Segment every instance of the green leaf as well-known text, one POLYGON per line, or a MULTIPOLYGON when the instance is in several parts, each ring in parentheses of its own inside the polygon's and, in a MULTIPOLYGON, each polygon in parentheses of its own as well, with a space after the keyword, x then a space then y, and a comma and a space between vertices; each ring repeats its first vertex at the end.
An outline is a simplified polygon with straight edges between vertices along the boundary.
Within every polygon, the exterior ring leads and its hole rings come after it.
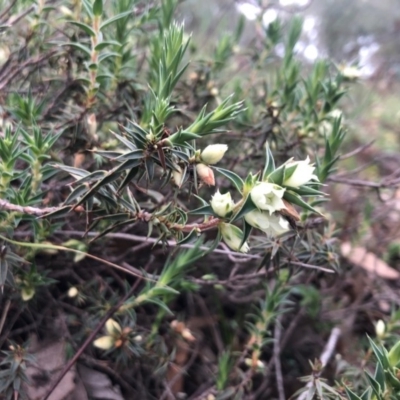
POLYGON ((388 354, 388 358, 389 364, 391 367, 395 367, 399 365, 400 361, 400 341, 398 341, 390 350, 388 354))
POLYGON ((249 225, 245 219, 243 219, 243 236, 241 244, 240 243, 239 249, 241 249, 243 245, 246 241, 250 235, 253 228, 250 224, 249 225))
POLYGON ((54 168, 63 170, 63 171, 67 172, 71 175, 76 179, 77 179, 88 176, 91 173, 85 170, 73 167, 68 166, 61 164, 51 164, 54 168))
POLYGON ((190 215, 211 215, 216 216, 211 206, 210 205, 206 205, 194 210, 190 211, 189 212, 190 215))
POLYGON ((271 183, 274 183, 280 186, 282 186, 284 175, 285 165, 281 165, 280 167, 274 170, 271 174, 267 176, 267 181, 271 183))
POLYGON ((382 394, 382 389, 378 382, 370 375, 368 371, 365 371, 366 376, 371 386, 371 387, 375 394, 379 399, 381 392, 382 394))
POLYGON ((109 46, 116 46, 120 47, 121 45, 122 44, 118 42, 113 40, 106 40, 108 41, 103 41, 96 45, 94 49, 96 50, 94 51, 100 51, 109 46))
POLYGON ((345 387, 345 389, 346 393, 349 398, 349 400, 362 400, 362 399, 347 387, 345 387))
POLYGON ((88 187, 84 184, 77 187, 72 191, 64 202, 64 204, 70 204, 80 197, 84 195, 88 190, 88 187))
POLYGON ((120 185, 118 189, 118 190, 120 193, 122 189, 129 184, 134 177, 135 177, 139 170, 139 167, 134 167, 136 168, 132 168, 127 174, 120 185))
POLYGON ((369 387, 361 396, 361 400, 371 400, 371 393, 372 391, 369 387))
POLYGON ((292 187, 288 186, 285 186, 286 189, 296 193, 301 196, 327 196, 327 194, 323 192, 312 188, 313 187, 303 185, 297 188, 292 187))
POLYGON ((379 363, 377 363, 374 376, 375 380, 377 381, 381 388, 384 388, 385 386, 385 376, 384 371, 381 364, 379 363))
POLYGON ((58 218, 64 217, 63 218, 71 211, 71 206, 65 206, 55 211, 44 215, 39 218, 43 219, 58 218))
POLYGON ((91 37, 95 37, 96 35, 95 31, 89 26, 86 24, 82 23, 78 21, 67 21, 71 24, 76 26, 80 28, 91 37))
POLYGON ((112 17, 105 21, 100 25, 100 30, 104 29, 104 28, 113 23, 123 18, 130 16, 133 12, 134 11, 130 10, 121 13, 117 15, 112 17))
POLYGON ((92 11, 94 16, 98 17, 102 16, 103 12, 103 0, 94 0, 92 11))
POLYGON ((389 358, 388 353, 384 347, 378 347, 372 339, 367 335, 370 345, 378 361, 382 366, 384 370, 390 368, 389 358))
POLYGON ((232 182, 239 191, 243 191, 242 190, 244 183, 242 179, 235 173, 231 171, 218 167, 212 166, 213 169, 222 174, 232 182))
POLYGON ((67 43, 64 43, 60 45, 63 46, 68 46, 76 48, 84 52, 87 56, 91 57, 91 50, 87 47, 79 43, 71 42, 67 43))
POLYGON ((120 161, 125 160, 129 160, 140 159, 144 157, 144 155, 143 150, 139 149, 119 155, 115 160, 117 161, 118 160, 120 161))
POLYGON ((193 229, 188 235, 179 241, 178 240, 177 245, 187 244, 188 243, 192 243, 198 240, 199 236, 198 231, 195 229, 193 229))
POLYGON ((95 171, 86 176, 75 181, 74 185, 79 184, 81 184, 96 181, 103 178, 107 173, 107 171, 101 170, 99 171, 95 171))
POLYGON ((390 385, 397 390, 399 390, 400 388, 400 382, 399 380, 390 369, 387 369, 385 372, 385 376, 389 385, 390 385))
POLYGON ((242 206, 237 212, 237 213, 233 215, 230 221, 232 223, 236 221, 241 218, 249 212, 250 212, 257 208, 252 201, 250 195, 248 195, 242 206))
POLYGON ((263 171, 262 178, 263 181, 266 180, 267 176, 271 174, 275 169, 275 162, 271 151, 268 143, 266 143, 265 148, 266 157, 265 166, 263 171))
POLYGON ((301 199, 302 198, 295 193, 288 190, 287 189, 284 193, 283 198, 292 204, 295 204, 307 210, 317 214, 322 215, 321 213, 320 213, 310 205, 301 199))

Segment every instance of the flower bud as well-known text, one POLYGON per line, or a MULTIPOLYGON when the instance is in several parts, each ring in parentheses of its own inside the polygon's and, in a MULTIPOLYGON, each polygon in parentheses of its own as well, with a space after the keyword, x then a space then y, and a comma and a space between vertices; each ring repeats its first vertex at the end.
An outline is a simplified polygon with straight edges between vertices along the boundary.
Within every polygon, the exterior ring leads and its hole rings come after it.
POLYGON ((174 182, 178 188, 180 188, 182 184, 183 178, 183 172, 180 166, 179 165, 175 165, 175 169, 172 170, 172 177, 174 182))
POLYGON ((75 287, 71 287, 68 291, 68 297, 73 298, 77 296, 78 294, 79 293, 77 288, 75 287))
POLYGON ((303 161, 296 161, 287 163, 285 167, 285 177, 283 185, 286 186, 297 188, 303 185, 308 183, 309 181, 314 179, 318 181, 318 177, 313 174, 315 168, 312 164, 311 166, 309 156, 303 161))
POLYGON ((103 336, 94 341, 93 344, 94 346, 103 350, 108 350, 114 346, 114 339, 110 336, 103 336))
POLYGON ((375 326, 376 337, 377 336, 380 340, 381 339, 384 337, 386 328, 383 320, 378 320, 375 326))
POLYGON ((217 215, 221 217, 225 217, 228 213, 232 211, 234 204, 234 203, 229 192, 223 195, 218 191, 217 191, 213 197, 210 203, 213 210, 217 215))
POLYGON ((260 182, 252 189, 250 193, 251 199, 256 207, 261 210, 269 211, 270 214, 278 210, 285 208, 285 205, 282 199, 285 189, 275 184, 270 183, 266 182, 260 182))
POLYGON ((119 324, 114 320, 112 319, 108 319, 105 326, 106 326, 106 330, 109 335, 114 335, 120 333, 121 333, 121 328, 119 324))
POLYGON ((35 289, 32 287, 23 287, 21 291, 21 296, 23 301, 28 301, 34 297, 35 293, 35 289))
POLYGON ((354 66, 345 66, 340 68, 340 71, 343 77, 348 79, 349 80, 355 80, 361 77, 362 75, 361 70, 354 66))
POLYGON ((232 250, 239 251, 245 253, 249 252, 249 247, 246 241, 239 249, 239 247, 243 238, 243 233, 240 228, 239 228, 234 225, 226 223, 221 223, 219 226, 222 237, 225 242, 232 250))
POLYGON ((225 144, 213 144, 215 145, 210 145, 205 148, 201 153, 201 159, 204 163, 209 164, 215 164, 219 162, 223 157, 228 148, 229 147, 225 144))
POLYGON ((196 339, 188 328, 185 328, 181 333, 182 337, 186 340, 190 342, 194 342, 196 339))
POLYGON ((97 134, 96 136, 97 130, 97 124, 96 115, 93 113, 91 113, 87 118, 88 130, 91 137, 97 139, 97 134))
POLYGON ((201 180, 206 184, 210 186, 214 186, 215 185, 215 181, 214 174, 211 168, 204 164, 201 163, 196 165, 196 171, 201 180))

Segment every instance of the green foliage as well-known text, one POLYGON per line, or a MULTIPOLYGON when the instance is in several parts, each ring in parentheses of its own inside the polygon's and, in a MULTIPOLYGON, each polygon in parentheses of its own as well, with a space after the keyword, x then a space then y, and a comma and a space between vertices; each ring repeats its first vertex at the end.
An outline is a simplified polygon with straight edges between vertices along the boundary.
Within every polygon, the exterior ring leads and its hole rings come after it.
MULTIPOLYGON (((5 14, 5 42, 10 49, 10 57, 0 70, 0 89, 8 88, 0 99, 1 112, 0 169, 0 283, 3 301, 11 301, 22 325, 41 314, 38 310, 48 299, 65 307, 69 346, 76 351, 100 323, 106 312, 116 305, 114 316, 105 323, 106 334, 95 339, 90 356, 105 359, 115 371, 138 369, 126 379, 142 397, 167 398, 171 389, 165 379, 175 372, 181 340, 189 344, 198 339, 189 324, 181 329, 170 321, 189 320, 193 311, 203 307, 203 298, 218 316, 218 353, 207 391, 219 399, 244 396, 265 372, 275 338, 272 332, 294 308, 293 298, 300 293, 303 305, 314 318, 318 312, 318 296, 299 282, 311 268, 315 274, 338 270, 338 257, 328 214, 323 206, 326 196, 322 185, 336 169, 346 131, 342 119, 332 115, 347 88, 341 76, 328 61, 321 60, 309 71, 298 59, 294 50, 302 32, 302 21, 295 17, 288 25, 279 20, 266 27, 255 48, 240 49, 244 21, 216 41, 212 53, 197 52, 183 25, 177 21, 176 1, 171 0, 147 4, 135 0, 66 2, 61 8, 39 4, 33 15, 25 2, 18 2, 5 14), (23 22, 29 38, 22 48, 15 29, 23 29, 12 17, 25 10, 23 22), (153 381, 135 386, 136 372, 141 376, 151 371, 153 381), (253 77, 247 82, 238 63, 245 58, 253 77), (236 316, 232 319, 224 315, 223 303, 229 301, 236 316), (233 301, 251 295, 244 311, 233 301), (274 48, 279 44, 285 45, 284 57, 279 59, 274 48)), ((24 347, 12 346, 1 365, 0 382, 8 398, 21 394, 25 363, 30 362, 24 347)), ((389 364, 369 380, 378 393, 397 367, 397 349, 387 354, 389 364)), ((322 379, 314 393, 334 393, 322 379)), ((5 322, 8 331, 13 331, 15 320, 5 322)))

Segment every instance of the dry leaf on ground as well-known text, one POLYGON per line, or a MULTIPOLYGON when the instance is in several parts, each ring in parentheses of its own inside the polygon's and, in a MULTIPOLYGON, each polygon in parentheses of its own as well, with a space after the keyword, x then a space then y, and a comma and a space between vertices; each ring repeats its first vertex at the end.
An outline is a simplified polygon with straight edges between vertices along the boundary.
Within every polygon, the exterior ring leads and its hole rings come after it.
POLYGON ((349 242, 343 242, 341 246, 341 250, 342 256, 352 263, 364 269, 369 272, 377 275, 382 278, 387 279, 394 280, 400 278, 400 273, 396 270, 388 265, 386 262, 379 258, 373 253, 369 252, 363 247, 352 247, 349 242))

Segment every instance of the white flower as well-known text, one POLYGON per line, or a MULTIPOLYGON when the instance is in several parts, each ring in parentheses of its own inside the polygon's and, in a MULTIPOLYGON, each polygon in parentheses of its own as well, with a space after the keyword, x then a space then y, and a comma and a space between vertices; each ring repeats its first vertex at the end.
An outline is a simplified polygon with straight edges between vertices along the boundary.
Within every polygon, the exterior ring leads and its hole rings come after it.
POLYGON ((261 211, 257 210, 253 210, 253 211, 247 213, 244 217, 247 223, 256 228, 265 232, 267 232, 270 227, 270 215, 266 212, 261 211))
POLYGON ((203 182, 209 186, 215 186, 215 180, 213 170, 205 164, 200 163, 196 165, 196 171, 198 175, 203 182))
POLYGON ((94 341, 93 344, 96 347, 104 350, 108 350, 114 346, 114 338, 110 336, 103 336, 94 341))
POLYGON ((355 80, 361 77, 363 75, 362 74, 361 70, 354 66, 344 66, 340 68, 340 71, 343 76, 344 77, 350 80, 355 80))
POLYGON ((209 164, 215 164, 219 162, 223 157, 228 148, 229 147, 225 144, 213 144, 215 145, 210 145, 205 148, 201 153, 201 159, 204 163, 209 164))
POLYGON ((233 209, 234 203, 229 192, 225 194, 221 194, 218 190, 213 197, 210 203, 213 210, 218 216, 223 217, 224 217, 233 209))
POLYGON ((290 230, 289 222, 284 218, 278 214, 272 214, 270 217, 270 227, 268 232, 265 232, 270 236, 279 236, 286 232, 290 230))
POLYGON ((222 237, 225 242, 231 249, 245 253, 249 252, 249 247, 246 241, 243 245, 239 248, 243 238, 243 232, 239 228, 234 225, 226 223, 220 223, 220 229, 222 237))
POLYGON ((282 199, 285 189, 275 184, 270 183, 266 182, 260 182, 251 190, 250 195, 253 202, 256 207, 261 210, 265 210, 270 212, 270 214, 278 210, 285 208, 284 203, 282 199))
POLYGON ((294 168, 293 173, 289 177, 284 180, 283 185, 286 186, 297 188, 307 183, 313 179, 318 181, 318 177, 313 174, 315 168, 310 162, 309 156, 303 161, 294 161, 286 163, 285 171, 294 168))
POLYGON ((274 214, 270 215, 266 212, 261 211, 257 210, 253 210, 245 215, 245 219, 247 223, 256 228, 263 231, 269 236, 278 236, 284 233, 290 229, 288 221, 278 214, 274 214))

